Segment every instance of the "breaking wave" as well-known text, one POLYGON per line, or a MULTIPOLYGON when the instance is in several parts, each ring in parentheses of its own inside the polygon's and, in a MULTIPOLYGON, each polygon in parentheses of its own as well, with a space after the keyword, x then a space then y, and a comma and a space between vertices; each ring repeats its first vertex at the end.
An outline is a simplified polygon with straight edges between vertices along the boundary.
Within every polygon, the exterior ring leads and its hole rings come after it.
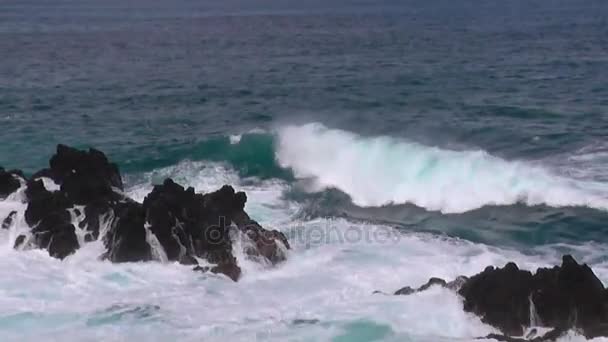
POLYGON ((366 137, 342 130, 328 128, 316 122, 299 126, 285 126, 277 131, 276 158, 281 167, 290 168, 296 178, 309 179, 314 192, 329 188, 337 188, 350 196, 355 205, 366 207, 410 203, 425 209, 447 213, 461 213, 489 205, 509 205, 520 203, 558 207, 573 206, 583 206, 599 209, 608 209, 608 184, 590 180, 573 179, 553 172, 547 167, 524 161, 509 161, 493 156, 482 150, 458 151, 432 147, 389 136, 366 137))

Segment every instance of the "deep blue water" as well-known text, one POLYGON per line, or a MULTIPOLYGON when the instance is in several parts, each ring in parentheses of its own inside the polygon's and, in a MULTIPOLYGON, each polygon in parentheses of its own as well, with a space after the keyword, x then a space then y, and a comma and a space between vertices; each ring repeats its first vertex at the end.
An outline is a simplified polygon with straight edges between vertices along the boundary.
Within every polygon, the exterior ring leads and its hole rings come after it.
MULTIPOLYGON (((0 5, 0 165, 32 172, 44 166, 57 143, 102 149, 129 175, 138 175, 188 159, 226 162, 244 177, 296 181, 293 172, 275 161, 276 131, 285 126, 315 122, 363 137, 391 137, 448 151, 482 150, 505 161, 524 161, 548 169, 555 175, 582 182, 596 192, 595 202, 608 199, 608 66, 608 1, 374 1, 360 0, 302 1, 75 1, 4 1, 0 5), (257 128, 266 133, 244 136, 239 144, 230 144, 228 136, 247 132, 257 128)), ((384 208, 361 208, 339 191, 308 195, 292 191, 284 196, 307 204, 306 216, 340 216, 391 223, 404 229, 430 231, 498 245, 539 245, 558 242, 607 241, 608 214, 600 207, 572 200, 572 206, 558 208, 545 203, 538 206, 522 204, 502 206, 490 198, 484 208, 444 215, 432 209, 399 202, 384 208)), ((408 161, 400 159, 398 164, 372 165, 376 170, 401 168, 408 161)), ((476 174, 472 174, 471 185, 477 182, 476 174)), ((518 180, 527 181, 525 173, 518 180)))

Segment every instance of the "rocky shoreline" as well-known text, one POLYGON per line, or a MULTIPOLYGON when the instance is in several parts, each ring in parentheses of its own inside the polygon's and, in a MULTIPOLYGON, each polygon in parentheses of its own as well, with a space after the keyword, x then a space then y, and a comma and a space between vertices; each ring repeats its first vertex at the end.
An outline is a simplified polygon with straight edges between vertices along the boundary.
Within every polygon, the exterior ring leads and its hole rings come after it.
MULTIPOLYGON (((266 230, 248 216, 244 209, 247 198, 245 193, 235 191, 229 184, 212 193, 202 194, 196 193, 193 188, 186 189, 167 178, 162 185, 156 185, 141 204, 123 195, 123 183, 117 165, 109 162, 106 156, 100 151, 93 149, 83 151, 59 144, 56 154, 50 159, 48 168, 41 170, 28 178, 21 171, 0 169, 0 200, 13 194, 28 205, 24 215, 31 232, 18 236, 14 248, 37 248, 46 249, 52 257, 62 259, 74 253, 84 243, 102 238, 107 251, 100 257, 115 262, 149 261, 153 260, 174 261, 189 265, 199 265, 197 258, 208 262, 211 266, 197 266, 194 270, 224 274, 236 281, 240 278, 241 270, 233 253, 233 234, 245 234, 251 243, 245 247, 248 256, 260 262, 273 265, 285 260, 289 243, 281 232, 274 230, 266 230)), ((17 213, 12 211, 7 218, 0 218, 4 229, 10 228, 17 213)))
MULTIPOLYGON (((241 275, 241 270, 234 252, 234 243, 239 236, 245 238, 244 250, 247 257, 264 264, 275 265, 285 261, 290 245, 285 235, 279 231, 266 229, 250 218, 244 209, 247 198, 245 193, 235 191, 229 184, 212 193, 196 193, 193 188, 185 188, 169 179, 154 187, 140 204, 124 194, 123 181, 117 165, 110 162, 103 152, 93 149, 83 151, 59 144, 47 167, 28 178, 19 170, 6 170, 0 167, 0 200, 8 198, 22 202, 28 206, 22 214, 12 210, 7 217, 0 217, 1 229, 11 229, 20 214, 30 230, 15 239, 14 249, 46 249, 51 257, 63 259, 74 253, 86 243, 101 240, 107 251, 99 257, 115 263, 152 261, 175 262, 192 266, 195 271, 223 274, 237 282, 241 275)), ((502 334, 492 334, 483 338, 505 341, 553 341, 572 329, 589 338, 608 336, 608 291, 589 267, 578 263, 571 255, 565 255, 560 266, 539 269, 534 273, 521 269, 513 262, 501 268, 491 266, 471 277, 461 276, 449 282, 439 278, 431 278, 427 283, 416 289, 406 286, 396 291, 393 295, 410 295, 438 285, 456 292, 463 299, 463 309, 480 317, 483 322, 498 329, 502 334), (551 329, 547 334, 537 336, 533 334, 523 337, 525 330, 531 327, 545 327, 551 329)))
POLYGON ((396 291, 393 295, 408 295, 429 289, 434 286, 441 286, 457 292, 462 297, 464 310, 480 317, 483 322, 500 330, 503 334, 491 334, 485 338, 506 341, 553 341, 571 330, 576 331, 587 338, 608 337, 608 291, 587 264, 580 265, 571 255, 563 255, 561 266, 550 268, 540 268, 534 273, 527 270, 522 270, 513 262, 508 263, 502 268, 488 267, 482 272, 470 277, 461 276, 450 282, 437 278, 431 278, 427 283, 416 289, 407 286, 396 291), (543 327, 552 329, 544 335, 523 337, 526 328, 543 327))

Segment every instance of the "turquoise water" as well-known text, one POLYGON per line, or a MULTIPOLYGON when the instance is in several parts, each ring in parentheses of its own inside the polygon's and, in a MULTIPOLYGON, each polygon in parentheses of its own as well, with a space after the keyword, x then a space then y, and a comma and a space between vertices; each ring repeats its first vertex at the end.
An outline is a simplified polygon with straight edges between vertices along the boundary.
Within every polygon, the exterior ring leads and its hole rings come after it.
MULTIPOLYGON (((7 0, 0 4, 0 166, 33 172, 45 166, 57 143, 102 149, 118 164, 125 177, 128 194, 141 201, 154 184, 169 176, 200 191, 211 191, 227 182, 248 193, 247 211, 264 225, 285 231, 295 246, 286 264, 271 270, 244 260, 244 279, 239 284, 227 284, 224 279, 196 275, 177 265, 111 265, 97 260, 101 247, 96 241, 62 263, 35 251, 13 251, 10 247, 22 225, 0 233, 4 263, 0 271, 0 333, 14 340, 60 339, 66 334, 76 340, 144 338, 148 340, 248 340, 349 341, 468 341, 492 329, 462 312, 458 297, 442 290, 400 299, 370 295, 375 290, 390 292, 406 285, 417 286, 432 276, 451 278, 512 260, 530 268, 559 262, 561 253, 571 253, 589 264, 608 283, 608 113, 608 4, 604 1, 403 1, 382 0, 280 1, 187 1, 7 0)), ((21 208, 19 202, 0 201, 0 214, 21 208)))

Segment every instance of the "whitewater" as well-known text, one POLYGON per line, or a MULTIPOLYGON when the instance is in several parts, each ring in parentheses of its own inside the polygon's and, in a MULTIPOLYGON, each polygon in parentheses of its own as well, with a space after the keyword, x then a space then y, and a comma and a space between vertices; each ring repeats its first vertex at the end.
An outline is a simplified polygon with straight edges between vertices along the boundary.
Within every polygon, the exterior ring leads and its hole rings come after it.
MULTIPOLYGON (((231 247, 242 272, 238 283, 221 274, 194 272, 191 267, 169 262, 150 226, 141 225, 156 261, 113 264, 98 257, 108 250, 101 240, 87 242, 85 232, 76 227, 78 251, 62 260, 50 257, 45 249, 13 249, 15 241, 31 231, 24 219, 23 188, 0 202, 0 342, 77 341, 193 341, 470 342, 497 330, 463 309, 463 299, 453 292, 439 287, 406 296, 387 295, 406 286, 417 288, 434 276, 450 281, 457 276, 477 274, 490 264, 500 268, 511 260, 524 269, 559 265, 565 253, 590 266, 604 285, 608 285, 608 74, 607 0, 565 1, 505 1, 339 0, 320 1, 238 0, 234 1, 186 0, 6 0, 0 1, 0 167, 21 169, 27 177, 47 166, 57 144, 100 150, 121 169, 124 195, 140 202, 167 177, 205 193, 228 183, 247 194, 246 212, 264 228, 281 230, 290 242, 285 261, 274 266, 250 260, 246 251, 252 242, 236 232, 231 247), (14 211, 13 221, 1 229, 4 218, 14 211)), ((558 341, 586 341, 574 331, 558 341)), ((530 314, 532 327, 542 319, 542 302, 538 314, 530 314)), ((58 185, 44 178, 44 188, 57 189, 58 185)), ((83 217, 72 210, 74 224, 83 217)), ((100 225, 102 236, 110 227, 100 225)))
POLYGON ((312 178, 317 189, 336 188, 348 194, 356 205, 371 207, 410 203, 426 209, 446 213, 460 213, 491 205, 508 205, 523 203, 531 206, 543 204, 555 207, 574 206, 584 206, 599 209, 608 209, 608 183, 602 182, 571 179, 552 172, 547 168, 529 161, 509 161, 493 156, 482 150, 446 150, 388 136, 364 137, 354 133, 337 129, 330 129, 319 123, 311 123, 306 125, 285 127, 278 130, 277 159, 281 166, 292 168, 297 178, 312 178))
MULTIPOLYGON (((399 230, 378 223, 357 221, 339 217, 306 217, 303 204, 286 196, 296 185, 286 179, 245 177, 225 162, 184 160, 172 166, 128 175, 125 193, 140 202, 158 181, 168 177, 202 192, 212 191, 227 183, 248 194, 247 212, 265 227, 279 229, 287 235, 293 247, 285 263, 273 268, 246 260, 241 243, 235 244, 235 253, 243 270, 243 279, 235 283, 222 276, 195 273, 187 266, 164 262, 113 264, 98 259, 103 250, 101 241, 90 242, 63 261, 50 258, 44 250, 15 251, 12 247, 17 234, 26 229, 18 192, 0 203, 0 218, 17 209, 16 223, 7 230, 0 230, 0 333, 3 341, 71 340, 86 341, 128 341, 139 338, 151 341, 253 341, 469 341, 496 331, 476 317, 463 311, 461 299, 454 292, 439 288, 409 296, 387 296, 373 291, 391 293, 406 285, 419 286, 433 276, 448 279, 477 273, 488 265, 503 265, 510 260, 527 269, 558 264, 563 253, 572 253, 579 261, 588 263, 604 283, 608 278, 608 261, 605 257, 606 244, 598 242, 543 245, 526 252, 474 242, 445 235, 399 230)), ((389 137, 366 137, 314 123, 300 126, 285 126, 274 131, 276 161, 283 167, 292 169, 296 179, 311 179, 315 185, 310 192, 332 187, 347 193, 358 206, 378 206, 394 203, 412 203, 427 209, 448 212, 462 212, 490 204, 506 205, 521 202, 531 205, 542 203, 553 206, 585 206, 606 209, 606 194, 600 184, 553 174, 548 167, 520 161, 510 162, 479 151, 450 151, 389 137)), ((559 341, 585 341, 572 332, 559 341)), ((226 138, 236 145, 247 141, 243 138, 226 138)), ((270 134, 257 131, 250 134, 270 134)))

